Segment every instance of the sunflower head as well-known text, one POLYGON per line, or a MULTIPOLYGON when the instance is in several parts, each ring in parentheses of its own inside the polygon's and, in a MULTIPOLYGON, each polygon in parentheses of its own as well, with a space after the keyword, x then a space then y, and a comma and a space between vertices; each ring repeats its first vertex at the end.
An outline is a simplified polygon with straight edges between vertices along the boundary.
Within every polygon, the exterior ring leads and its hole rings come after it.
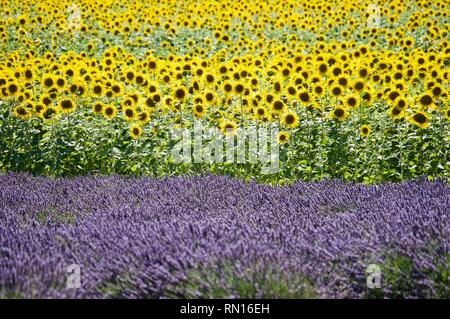
POLYGON ((369 136, 371 132, 371 130, 370 126, 369 126, 365 124, 363 125, 361 125, 359 129, 360 136, 364 138, 369 136))
POLYGON ((43 119, 45 120, 49 120, 57 116, 59 113, 58 109, 51 106, 47 107, 45 107, 45 108, 41 113, 43 119))
POLYGON ((100 83, 95 83, 92 88, 92 93, 96 96, 102 96, 102 93, 105 91, 103 87, 100 83))
POLYGON ((292 128, 296 128, 299 124, 299 120, 298 116, 295 112, 291 111, 289 111, 285 113, 282 118, 282 123, 287 127, 292 128))
POLYGON ((136 140, 139 139, 142 134, 142 129, 139 125, 135 124, 133 124, 130 128, 130 134, 132 138, 136 140))
POLYGON ((13 115, 16 117, 21 119, 24 120, 28 119, 31 115, 30 110, 28 110, 25 106, 21 105, 17 105, 19 106, 14 107, 13 111, 13 115))
POLYGON ((398 120, 404 118, 404 115, 405 113, 403 109, 397 106, 392 106, 388 111, 388 115, 394 120, 398 120))
POLYGON ((92 109, 93 113, 97 114, 98 115, 102 114, 104 106, 105 105, 101 102, 96 102, 92 105, 92 109))
POLYGON ((140 125, 143 126, 147 124, 150 120, 150 115, 148 111, 142 111, 137 115, 140 125))
POLYGON ((56 80, 55 80, 54 76, 50 75, 47 75, 43 77, 42 82, 42 86, 48 89, 52 88, 55 84, 56 80))
POLYGON ((184 101, 187 97, 187 89, 183 86, 177 86, 179 87, 175 87, 173 91, 174 98, 179 101, 184 101))
POLYGON ((74 101, 70 99, 66 98, 64 99, 62 99, 59 104, 60 111, 63 113, 71 113, 75 111, 76 107, 76 105, 74 101))
POLYGON ((103 112, 102 110, 103 115, 106 119, 111 120, 115 118, 117 114, 117 109, 115 106, 111 105, 105 105, 107 106, 103 107, 103 112))
POLYGON ((411 123, 415 125, 421 129, 424 129, 428 127, 430 122, 429 116, 425 113, 421 111, 419 111, 411 116, 409 120, 410 122, 411 123))
POLYGON ((237 124, 233 121, 232 121, 227 120, 223 122, 221 126, 221 131, 222 131, 224 135, 229 136, 235 135, 237 132, 237 124))
POLYGON ((281 100, 277 99, 278 100, 273 101, 272 106, 272 111, 278 114, 279 114, 283 113, 285 109, 285 105, 281 100))
POLYGON ((290 136, 289 133, 285 132, 286 131, 282 131, 277 134, 277 141, 279 144, 283 144, 287 142, 288 142, 290 136))
POLYGON ((345 106, 349 109, 354 109, 358 108, 360 104, 360 100, 358 95, 353 94, 345 97, 343 101, 345 106))
POLYGON ((255 117, 258 119, 262 119, 267 115, 267 111, 265 107, 261 106, 259 106, 254 110, 255 114, 255 117))
POLYGON ((448 120, 450 121, 450 107, 448 107, 448 108, 444 110, 444 117, 448 120))
POLYGON ((417 101, 423 109, 424 108, 428 108, 432 106, 434 102, 432 93, 426 92, 425 92, 418 97, 417 101))
POLYGON ((137 113, 133 106, 128 106, 123 109, 123 117, 128 121, 133 121, 136 117, 137 113))
POLYGON ((199 103, 193 106, 194 115, 199 118, 203 117, 204 116, 206 112, 206 108, 203 104, 199 103))
POLYGON ((330 114, 333 119, 340 121, 344 121, 348 116, 348 112, 345 108, 341 106, 336 106, 331 112, 331 114, 330 114))

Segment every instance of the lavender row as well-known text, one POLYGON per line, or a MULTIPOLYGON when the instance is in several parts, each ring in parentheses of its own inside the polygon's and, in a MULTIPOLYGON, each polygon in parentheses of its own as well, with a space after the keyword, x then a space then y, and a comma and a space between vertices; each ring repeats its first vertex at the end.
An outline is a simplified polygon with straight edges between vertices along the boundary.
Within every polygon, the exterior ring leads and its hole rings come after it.
POLYGON ((19 174, 0 175, 0 298, 97 298, 250 297, 329 297, 333 298, 394 297, 449 297, 449 239, 450 187, 443 181, 418 181, 367 186, 333 181, 314 183, 298 183, 292 186, 274 187, 216 176, 196 177, 180 177, 164 179, 109 177, 79 177, 71 179, 51 179, 19 174), (367 268, 370 263, 381 268, 381 287, 370 289, 367 285, 367 268), (67 267, 74 264, 80 267, 80 288, 69 288, 67 267))

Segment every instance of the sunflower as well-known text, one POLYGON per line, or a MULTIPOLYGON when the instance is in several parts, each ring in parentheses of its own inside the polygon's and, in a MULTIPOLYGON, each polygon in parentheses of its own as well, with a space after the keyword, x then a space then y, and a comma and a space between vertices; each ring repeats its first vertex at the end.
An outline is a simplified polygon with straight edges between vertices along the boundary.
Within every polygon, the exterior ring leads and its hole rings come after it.
POLYGON ((76 105, 74 101, 70 99, 66 98, 66 99, 61 100, 59 104, 60 111, 63 113, 71 113, 75 111, 76 107, 76 105))
POLYGON ((394 120, 398 120, 404 118, 404 114, 405 114, 403 109, 397 106, 392 106, 388 111, 388 115, 394 120))
POLYGON ((209 85, 214 85, 216 80, 216 75, 213 73, 205 73, 204 79, 205 77, 205 82, 209 85))
POLYGON ((130 134, 132 138, 136 140, 139 139, 142 134, 142 129, 139 125, 135 124, 133 124, 130 128, 130 134))
POLYGON ((187 91, 185 87, 183 86, 178 86, 174 88, 173 93, 174 98, 180 101, 184 101, 187 97, 187 91))
POLYGON ((58 109, 54 107, 50 106, 51 107, 45 107, 45 109, 40 113, 43 119, 45 120, 49 120, 58 115, 59 113, 58 109))
POLYGON ((14 116, 23 120, 27 120, 31 115, 29 110, 27 110, 27 108, 21 105, 19 105, 13 108, 13 114, 14 116))
POLYGON ((334 85, 333 87, 332 85, 330 92, 331 90, 331 93, 335 96, 340 96, 343 92, 343 88, 339 85, 334 85))
POLYGON ((306 90, 302 90, 299 94, 298 97, 300 102, 304 104, 309 104, 311 102, 312 98, 311 94, 306 90))
POLYGON ((43 77, 42 82, 42 86, 48 89, 52 88, 55 84, 56 81, 55 80, 54 76, 50 75, 47 75, 43 77))
POLYGON ((343 103, 347 108, 352 109, 356 109, 359 107, 360 103, 360 99, 358 95, 354 94, 352 94, 345 96, 343 99, 343 103))
POLYGON ((281 114, 283 113, 285 109, 285 105, 281 100, 277 99, 278 100, 273 101, 272 106, 272 111, 277 114, 281 114))
POLYGON ((227 81, 225 81, 222 85, 222 89, 225 94, 231 94, 233 90, 233 86, 231 82, 227 81))
POLYGON ((111 105, 108 105, 103 108, 103 115, 106 119, 111 120, 116 117, 117 113, 117 108, 115 106, 111 105))
POLYGON ((92 91, 95 96, 102 96, 102 94, 104 90, 103 86, 99 83, 95 83, 92 87, 92 91))
POLYGON ((328 67, 327 63, 323 62, 322 61, 319 65, 318 63, 317 69, 321 75, 326 75, 327 71, 328 71, 328 67))
POLYGON ((425 113, 420 111, 410 117, 409 122, 417 126, 422 129, 424 129, 428 127, 430 122, 429 116, 425 113))
POLYGON ((217 98, 215 93, 211 91, 205 91, 203 94, 204 98, 204 102, 205 100, 207 104, 212 104, 216 102, 216 98, 217 98))
POLYGON ((287 127, 292 128, 296 128, 299 124, 299 120, 298 116, 295 112, 291 111, 289 111, 285 113, 282 118, 282 123, 287 127))
POLYGON ((132 121, 135 120, 137 114, 136 110, 132 107, 130 106, 128 106, 123 109, 123 115, 124 119, 128 121, 132 121))
POLYGON ((418 97, 417 101, 423 108, 427 108, 433 105, 434 101, 433 100, 433 94, 428 92, 425 92, 418 97))
POLYGON ((221 123, 220 128, 224 135, 231 136, 236 134, 237 132, 237 124, 233 121, 226 120, 221 123))
POLYGON ((409 48, 413 47, 414 43, 414 38, 410 36, 407 37, 402 40, 403 41, 403 45, 404 47, 409 49, 409 48))
POLYGON ((245 90, 245 86, 242 84, 238 82, 236 83, 235 84, 233 88, 234 92, 238 95, 243 94, 245 90))
POLYGON ((313 91, 315 95, 315 96, 319 97, 323 95, 325 93, 325 89, 324 89, 323 85, 318 82, 316 83, 315 83, 313 87, 313 91))
POLYGON ((97 114, 98 115, 102 114, 104 106, 105 105, 101 102, 96 102, 92 105, 92 109, 93 113, 97 114))
POLYGON ((365 124, 363 125, 361 125, 359 129, 360 136, 364 138, 369 136, 371 132, 371 130, 370 126, 369 126, 365 124))
POLYGON ((341 121, 345 120, 348 116, 349 115, 347 111, 344 107, 338 106, 336 106, 331 112, 331 114, 330 114, 333 119, 341 121))
POLYGON ((124 75, 126 82, 131 83, 132 83, 135 78, 135 72, 133 70, 129 69, 124 72, 124 75))
POLYGON ((60 88, 64 88, 65 84, 66 86, 66 81, 63 77, 59 76, 55 78, 56 87, 57 85, 60 88))
POLYGON ((287 142, 288 141, 290 136, 289 133, 285 132, 286 131, 282 131, 277 134, 277 141, 279 144, 283 144, 287 142))
POLYGON ((25 79, 31 81, 29 80, 33 80, 34 76, 35 73, 33 68, 29 67, 27 67, 26 69, 25 67, 23 74, 24 72, 24 75, 25 79))
POLYGON ((199 118, 203 117, 205 115, 206 111, 206 107, 203 105, 199 103, 200 104, 195 104, 193 107, 194 115, 199 118))
POLYGON ((144 85, 148 84, 145 78, 142 74, 137 74, 135 78, 136 85, 137 84, 142 86, 146 86, 144 85))
POLYGON ((145 126, 150 120, 150 115, 148 111, 141 111, 137 116, 139 123, 141 126, 145 126))
POLYGON ((370 90, 365 90, 362 94, 362 99, 368 104, 370 104, 372 101, 374 97, 374 93, 369 89, 370 90))
POLYGON ((450 121, 450 107, 447 107, 447 109, 445 109, 443 113, 444 113, 444 117, 448 120, 450 121))
POLYGON ((401 95, 395 99, 393 103, 394 105, 395 106, 402 110, 405 110, 408 106, 408 101, 406 97, 401 95))
POLYGON ((267 111, 265 107, 261 106, 260 106, 255 109, 255 117, 258 119, 264 119, 266 117, 267 113, 267 111))
POLYGON ((356 92, 362 92, 364 90, 365 86, 365 84, 363 80, 359 79, 358 79, 353 82, 352 87, 356 92))
POLYGON ((440 96, 444 91, 445 90, 441 87, 443 86, 438 85, 434 85, 434 86, 431 90, 432 93, 435 98, 436 96, 436 98, 440 96))
POLYGON ((33 110, 39 117, 40 115, 45 108, 45 106, 41 104, 36 104, 33 106, 33 110))
POLYGON ((134 107, 136 102, 134 98, 130 96, 127 96, 122 100, 120 104, 123 109, 127 108, 128 107, 134 107))

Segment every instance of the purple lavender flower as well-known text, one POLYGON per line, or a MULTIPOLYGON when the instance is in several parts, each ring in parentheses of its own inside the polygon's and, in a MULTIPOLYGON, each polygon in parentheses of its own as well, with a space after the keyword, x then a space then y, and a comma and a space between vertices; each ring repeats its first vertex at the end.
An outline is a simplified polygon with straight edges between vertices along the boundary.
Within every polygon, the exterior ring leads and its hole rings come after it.
POLYGON ((421 181, 369 186, 332 181, 315 183, 301 183, 288 187, 272 187, 215 176, 201 177, 179 177, 161 180, 111 177, 79 177, 71 179, 51 179, 20 174, 0 175, 0 297, 89 298, 125 297, 129 298, 208 297, 354 297, 450 297, 448 285, 450 188, 442 181, 421 181), (368 289, 366 269, 369 264, 378 264, 381 268, 381 289, 368 289), (67 288, 67 267, 72 264, 80 265, 80 288, 67 288))

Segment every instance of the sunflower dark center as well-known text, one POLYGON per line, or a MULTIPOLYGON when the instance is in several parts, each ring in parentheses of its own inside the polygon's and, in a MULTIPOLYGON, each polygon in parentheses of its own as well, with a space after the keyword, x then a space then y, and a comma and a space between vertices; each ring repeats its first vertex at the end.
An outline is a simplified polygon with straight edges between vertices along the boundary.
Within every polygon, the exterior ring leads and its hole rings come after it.
POLYGON ((100 94, 102 91, 102 87, 98 85, 96 85, 93 90, 95 94, 100 94))
POLYGON ((423 105, 427 106, 431 104, 432 103, 432 99, 431 96, 427 95, 423 95, 420 99, 420 103, 423 105))
POLYGON ((362 82, 357 82, 355 85, 355 89, 358 90, 362 90, 364 86, 362 82))
POLYGON ((61 103, 61 107, 64 109, 70 109, 74 106, 73 105, 72 101, 68 100, 63 100, 61 103))
POLYGON ((310 98, 309 94, 306 92, 304 92, 300 94, 300 100, 303 102, 308 102, 310 98))
POLYGON ((27 113, 26 109, 22 107, 20 107, 17 109, 17 113, 22 116, 26 115, 27 113))
POLYGON ((175 95, 176 93, 176 97, 180 99, 184 98, 186 93, 185 92, 183 89, 177 89, 175 95))
POLYGON ((425 115, 421 113, 416 113, 418 114, 415 114, 413 118, 414 118, 414 119, 417 123, 422 124, 426 123, 427 119, 425 115))
POLYGON ((283 104, 281 101, 275 101, 274 104, 274 109, 277 110, 282 110, 284 105, 283 104))
POLYGON ((323 65, 322 63, 319 67, 319 71, 322 73, 325 73, 327 70, 327 65, 323 63, 323 65))
POLYGON ((285 117, 285 122, 288 124, 293 124, 295 121, 295 117, 293 115, 289 114, 285 117))
POLYGON ((334 115, 338 118, 340 118, 344 116, 344 110, 340 108, 339 108, 335 110, 334 111, 334 115))
POLYGON ((352 97, 348 99, 348 104, 351 106, 355 106, 356 104, 356 99, 352 97))

